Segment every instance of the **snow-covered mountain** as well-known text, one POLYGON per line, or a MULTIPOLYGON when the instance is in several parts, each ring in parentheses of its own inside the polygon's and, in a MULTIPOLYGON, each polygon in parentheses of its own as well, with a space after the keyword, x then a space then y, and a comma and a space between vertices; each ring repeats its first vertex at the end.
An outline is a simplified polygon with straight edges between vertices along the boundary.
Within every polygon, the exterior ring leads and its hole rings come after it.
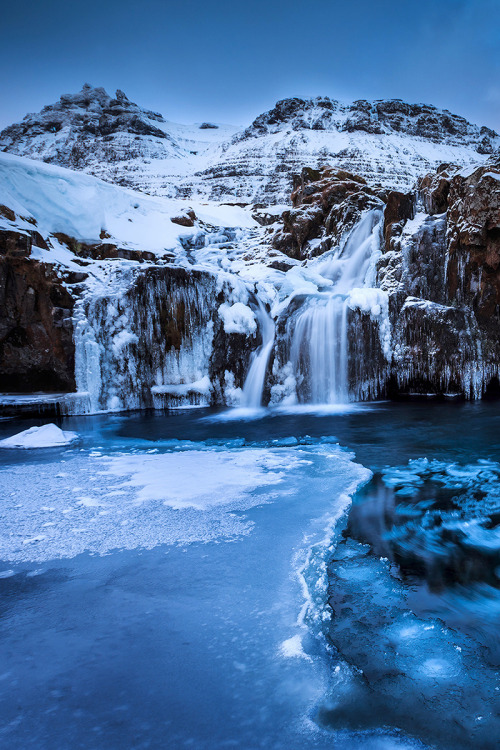
POLYGON ((400 100, 362 101, 345 104, 323 97, 307 99, 293 98, 278 102, 273 109, 259 116, 245 129, 210 123, 188 126, 167 122, 161 114, 146 110, 133 103, 120 90, 111 98, 103 88, 94 88, 86 84, 78 94, 62 96, 58 103, 43 108, 40 113, 27 115, 21 123, 10 126, 0 133, 0 150, 87 172, 103 179, 156 195, 245 202, 288 203, 293 175, 306 166, 316 168, 328 164, 365 177, 370 183, 403 190, 409 189, 417 177, 445 162, 454 162, 466 167, 480 164, 500 145, 500 137, 491 129, 474 125, 448 111, 421 104, 408 104, 400 100))
POLYGON ((204 123, 186 126, 166 121, 161 114, 144 109, 133 103, 119 89, 113 98, 102 88, 85 84, 80 92, 61 96, 59 101, 43 108, 41 112, 27 115, 22 122, 8 127, 0 133, 0 150, 76 170, 81 170, 110 182, 132 187, 153 194, 175 194, 173 187, 185 174, 191 174, 204 165, 207 153, 212 154, 219 144, 230 139, 238 128, 212 123, 204 123))

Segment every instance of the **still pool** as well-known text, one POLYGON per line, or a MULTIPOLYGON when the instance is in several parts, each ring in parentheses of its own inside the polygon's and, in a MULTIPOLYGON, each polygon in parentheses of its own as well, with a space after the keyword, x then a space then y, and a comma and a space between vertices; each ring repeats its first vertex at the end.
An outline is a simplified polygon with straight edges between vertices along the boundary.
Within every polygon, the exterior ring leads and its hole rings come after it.
MULTIPOLYGON (((498 651, 500 551, 500 406, 493 404, 378 404, 331 412, 258 412, 233 419, 213 410, 121 414, 63 419, 60 426, 78 433, 78 442, 66 448, 0 451, 0 747, 12 750, 204 748, 319 748, 386 750, 398 748, 492 748, 500 746, 498 651)), ((0 421, 0 438, 17 433, 37 421, 0 421)))

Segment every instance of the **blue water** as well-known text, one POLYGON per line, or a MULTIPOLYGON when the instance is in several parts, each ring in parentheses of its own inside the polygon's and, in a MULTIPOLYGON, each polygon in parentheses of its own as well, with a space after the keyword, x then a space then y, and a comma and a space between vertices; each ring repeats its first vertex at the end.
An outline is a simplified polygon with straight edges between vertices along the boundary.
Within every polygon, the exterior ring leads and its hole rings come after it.
MULTIPOLYGON (((387 479, 387 466, 414 474, 407 461, 422 458, 462 466, 500 459, 500 407, 489 404, 379 404, 339 414, 269 414, 259 419, 223 421, 215 410, 68 418, 60 426, 78 432, 82 440, 70 448, 0 452, 2 513, 0 580, 0 737, 1 748, 116 750, 126 748, 327 748, 380 750, 404 747, 497 747, 499 667, 495 661, 495 640, 500 617, 491 565, 478 566, 476 577, 445 576, 436 589, 435 578, 407 562, 407 526, 388 520, 387 508, 412 503, 417 510, 431 500, 447 510, 432 488, 439 481, 437 465, 412 496, 387 479), (182 504, 186 487, 200 499, 198 508, 182 504), (231 465, 246 460, 239 485, 231 477, 231 465), (347 496, 359 485, 350 514, 347 496), (177 500, 167 499, 175 484, 177 500), (213 504, 206 496, 217 486, 213 504), (375 473, 371 482, 363 466, 375 473)), ((0 422, 0 437, 14 434, 35 421, 0 422)), ((433 536, 433 560, 439 569, 443 542, 433 536)), ((494 478, 473 480, 495 488, 494 478)), ((478 556, 472 549, 459 565, 478 556)))

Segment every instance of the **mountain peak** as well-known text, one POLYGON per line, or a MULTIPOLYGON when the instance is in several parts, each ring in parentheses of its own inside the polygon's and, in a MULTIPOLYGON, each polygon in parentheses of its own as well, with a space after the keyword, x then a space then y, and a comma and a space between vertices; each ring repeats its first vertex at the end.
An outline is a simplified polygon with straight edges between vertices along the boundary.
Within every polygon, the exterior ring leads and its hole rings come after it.
POLYGON ((189 127, 166 122, 161 114, 142 108, 118 88, 113 97, 104 88, 85 83, 78 93, 62 95, 59 100, 0 133, 0 150, 88 172, 104 179, 154 194, 185 197, 198 195, 217 200, 241 200, 245 202, 286 203, 292 190, 292 175, 307 167, 315 169, 328 166, 360 175, 372 185, 409 190, 417 178, 443 163, 455 162, 463 167, 480 164, 500 146, 500 138, 493 130, 472 124, 463 117, 427 104, 413 104, 400 99, 357 100, 349 103, 323 96, 306 97, 298 96, 281 99, 269 110, 259 115, 247 129, 238 131, 228 126, 216 126, 208 120, 189 127))

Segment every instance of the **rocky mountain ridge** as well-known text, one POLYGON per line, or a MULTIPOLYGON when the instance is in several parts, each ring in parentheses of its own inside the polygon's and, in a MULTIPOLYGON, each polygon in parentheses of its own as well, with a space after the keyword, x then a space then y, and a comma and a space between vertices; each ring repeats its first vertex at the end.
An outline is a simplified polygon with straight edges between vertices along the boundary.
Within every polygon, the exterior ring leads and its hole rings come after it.
POLYGON ((325 97, 284 99, 255 119, 249 127, 243 129, 206 123, 195 126, 184 126, 166 121, 161 114, 144 109, 129 100, 121 90, 113 98, 103 89, 86 84, 78 94, 62 96, 58 103, 44 107, 40 113, 27 115, 22 122, 8 127, 0 133, 0 150, 87 172, 108 181, 157 195, 272 204, 288 203, 293 176, 306 166, 317 168, 329 165, 361 176, 372 185, 408 190, 418 177, 445 162, 454 162, 466 166, 483 163, 485 157, 500 146, 500 137, 491 129, 470 124, 464 118, 429 105, 406 103, 400 100, 360 101, 346 104, 325 97))

